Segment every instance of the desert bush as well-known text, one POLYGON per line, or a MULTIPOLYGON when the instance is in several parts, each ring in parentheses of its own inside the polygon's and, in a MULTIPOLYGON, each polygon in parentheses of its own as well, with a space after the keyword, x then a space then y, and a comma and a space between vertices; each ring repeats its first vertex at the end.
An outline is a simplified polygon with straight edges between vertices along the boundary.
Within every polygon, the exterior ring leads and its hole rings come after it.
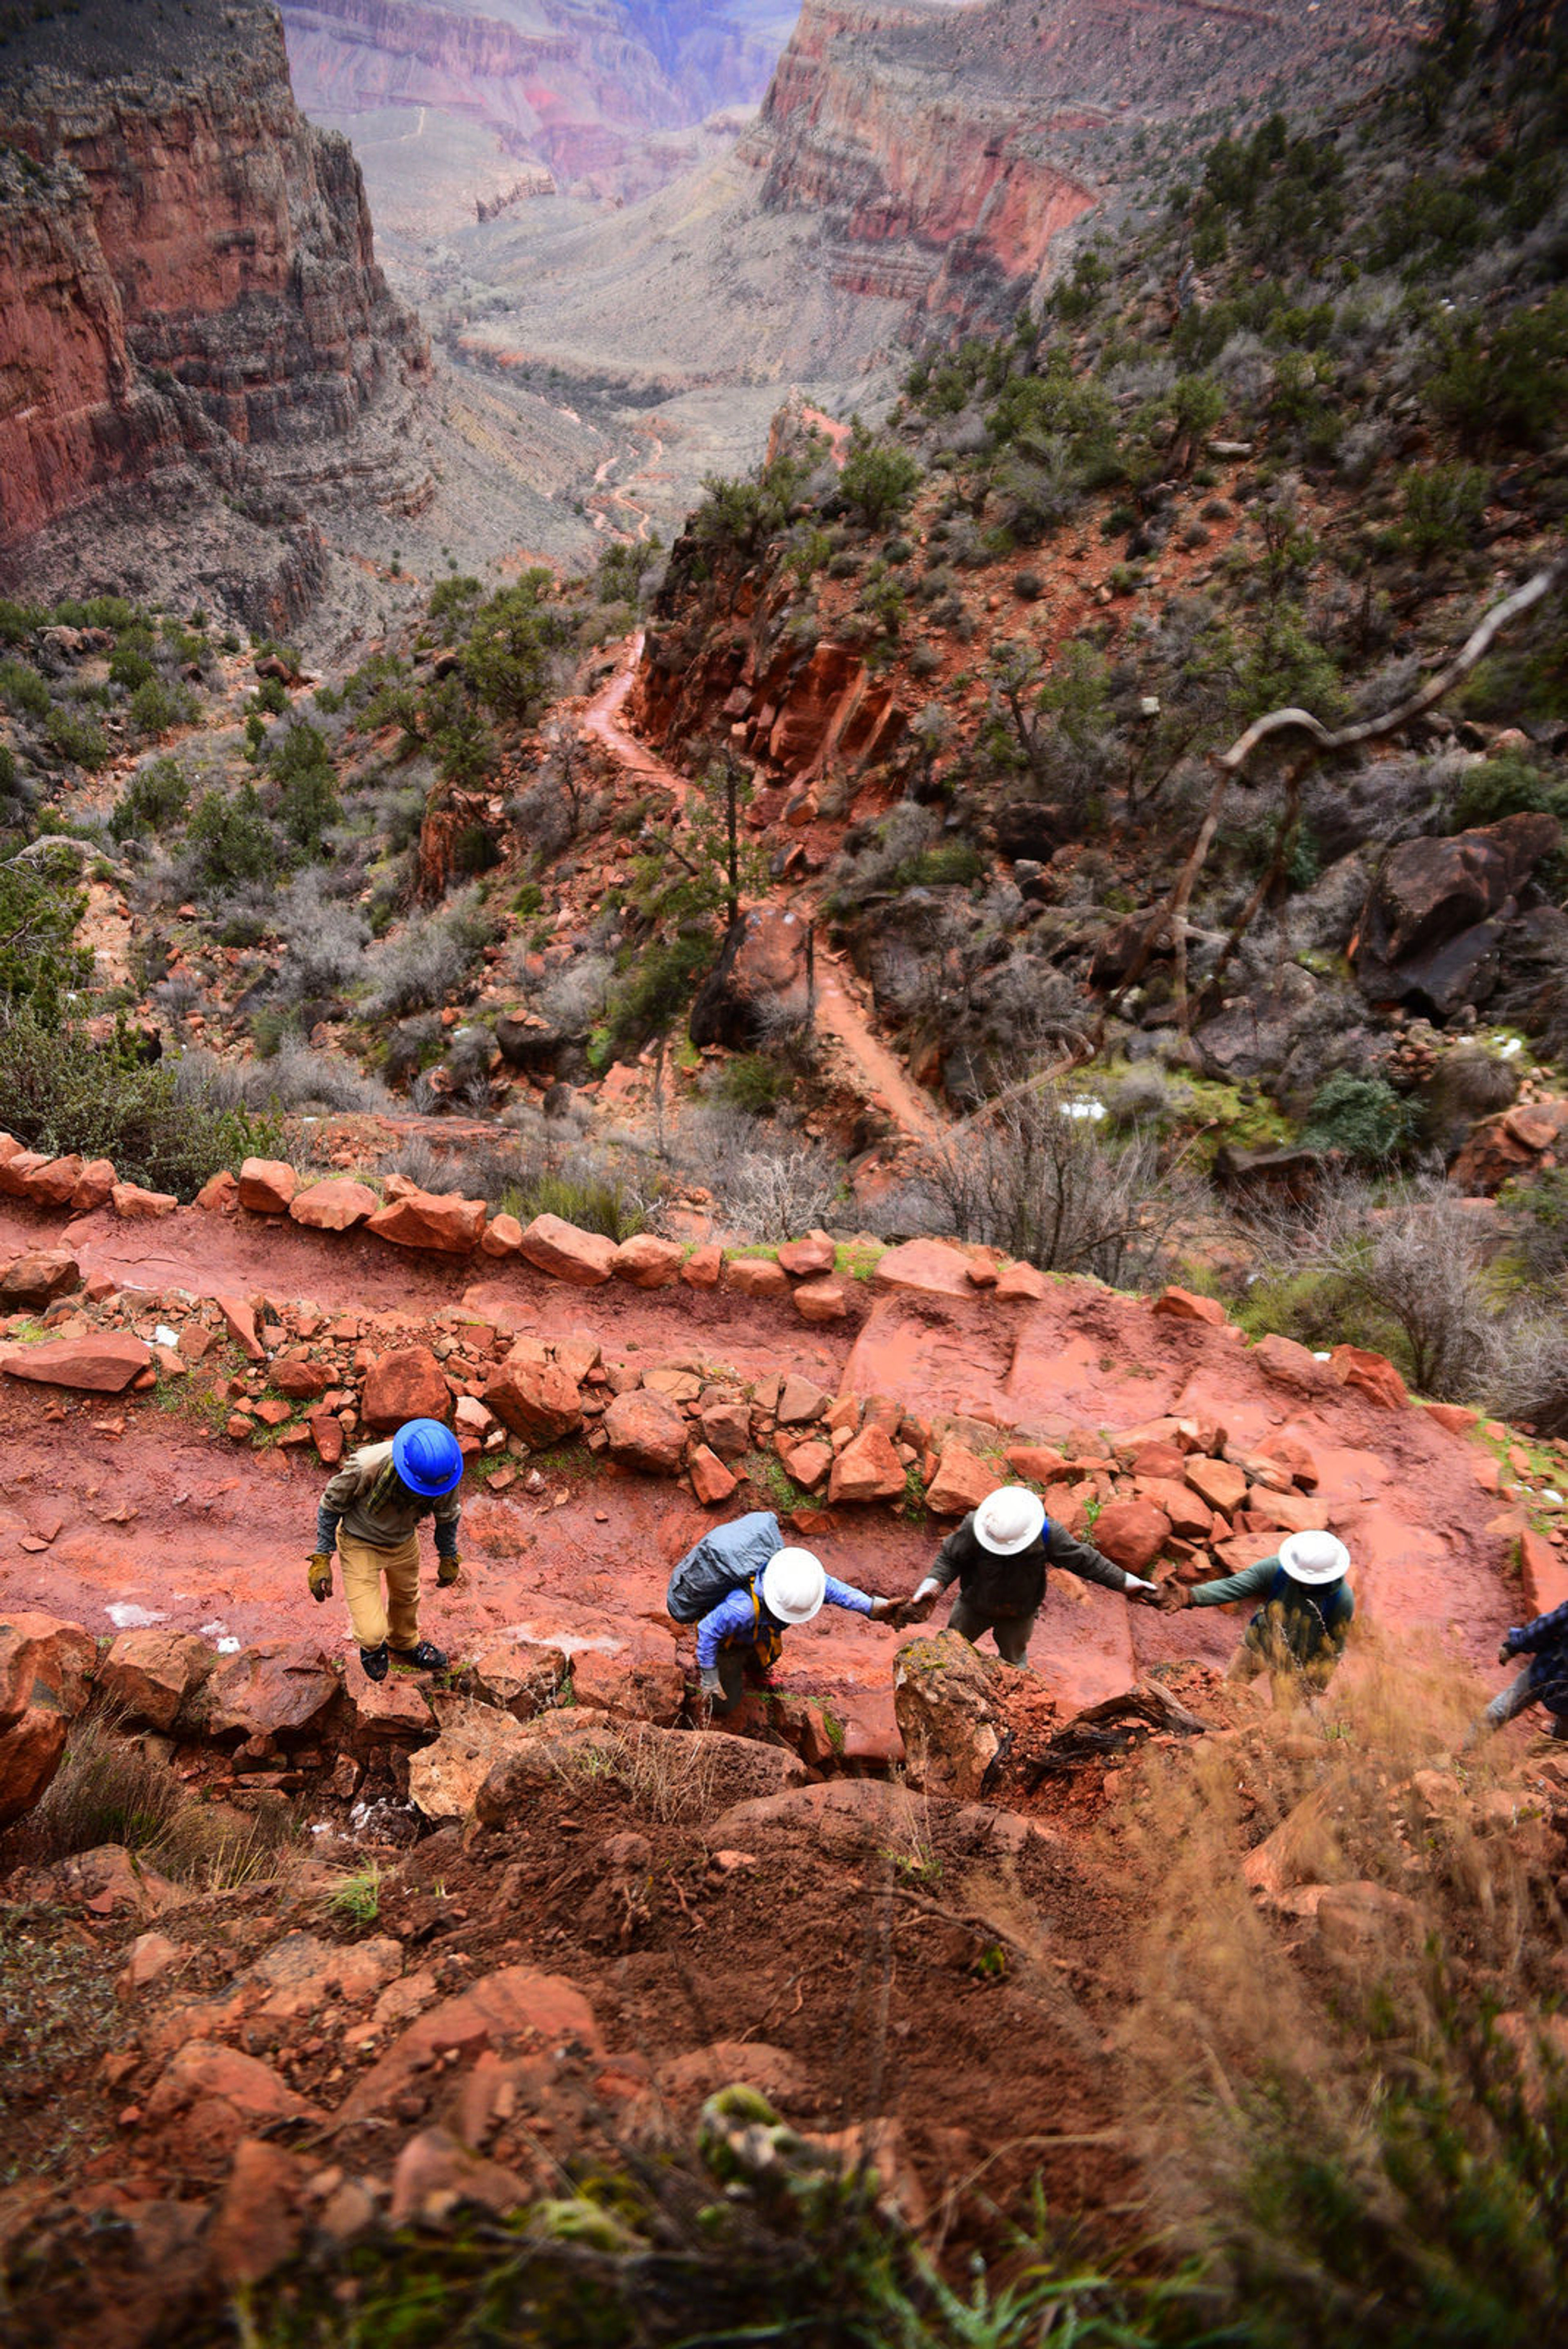
POLYGON ((94 773, 109 762, 110 752, 108 736, 90 719, 58 705, 51 709, 44 726, 45 741, 60 758, 94 773))
POLYGON ((857 429, 839 478, 839 492, 846 504, 871 529, 880 529, 903 513, 922 479, 921 468, 917 459, 904 450, 857 429))
POLYGON ((152 760, 137 771, 109 817, 109 834, 119 842, 149 833, 161 833, 183 820, 189 805, 190 781, 186 772, 172 757, 152 760))
POLYGON ((1413 1121, 1412 1110, 1382 1078, 1358 1076, 1342 1069, 1327 1079, 1314 1097, 1303 1132, 1303 1141, 1314 1149, 1340 1151, 1353 1165, 1372 1167, 1396 1159, 1408 1146, 1413 1121))
POLYGON ((8 1128, 26 1147, 58 1154, 109 1157, 122 1178, 189 1198, 215 1171, 237 1167, 245 1155, 285 1155, 282 1133, 272 1122, 209 1100, 197 1067, 187 1076, 181 1064, 168 1060, 147 1066, 129 1037, 99 1045, 79 1028, 47 1023, 29 1006, 0 1010, 0 1092, 8 1128))
POLYGON ((1555 1303, 1545 1313, 1527 1309, 1510 1314, 1498 1336, 1490 1384, 1489 1402, 1509 1421, 1532 1427, 1543 1437, 1568 1438, 1568 1278, 1559 1278, 1555 1303))
POLYGON ((1101 1143, 1091 1119, 1072 1114, 1074 1105, 1044 1085, 992 1102, 924 1153, 918 1163, 915 1195, 925 1194, 929 1228, 1003 1249, 1046 1270, 1089 1272, 1114 1285, 1137 1288, 1157 1276, 1172 1206, 1160 1184, 1154 1144, 1143 1139, 1115 1147, 1101 1143))
POLYGON ((228 800, 216 791, 206 792, 193 812, 186 834, 186 844, 201 879, 211 886, 228 886, 237 882, 271 880, 278 865, 277 843, 253 784, 245 783, 228 800))
POLYGON ((0 863, 0 1009, 26 1005, 39 1022, 54 1023, 67 993, 85 985, 93 968, 90 952, 76 944, 76 931, 86 903, 74 854, 67 847, 47 852, 44 857, 11 858, 0 863))
POLYGON ((284 1035, 277 1038, 269 1055, 254 1062, 219 1059, 202 1050, 187 1050, 181 1063, 181 1086, 212 1110, 244 1112, 274 1119, 283 1113, 303 1110, 330 1114, 387 1112, 395 1105, 384 1086, 341 1056, 315 1051, 284 1035))
POLYGON ((196 702, 189 692, 171 685, 156 675, 150 675, 138 684, 130 697, 128 712, 131 723, 139 734, 150 740, 159 740, 181 726, 192 724, 196 714, 196 702))
POLYGON ((370 989, 363 1009, 370 1019, 401 1018, 410 1012, 439 1005, 466 986, 493 933, 493 924, 475 888, 460 893, 437 913, 412 915, 399 934, 378 946, 366 958, 370 989))
POLYGON ((1473 543, 1483 516, 1490 487, 1487 475, 1474 467, 1458 466, 1408 471, 1398 484, 1403 513, 1398 534, 1405 549, 1420 561, 1438 554, 1459 553, 1473 543))

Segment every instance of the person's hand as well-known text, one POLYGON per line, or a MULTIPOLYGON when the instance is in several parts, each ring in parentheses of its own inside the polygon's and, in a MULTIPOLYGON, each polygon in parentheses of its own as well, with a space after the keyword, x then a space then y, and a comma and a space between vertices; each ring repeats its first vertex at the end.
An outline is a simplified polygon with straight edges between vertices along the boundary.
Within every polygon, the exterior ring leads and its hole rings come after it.
POLYGON ((1158 1586, 1153 1604, 1161 1611, 1170 1613, 1186 1610, 1192 1605, 1190 1589, 1173 1578, 1158 1586))
POLYGON ((1507 1664, 1514 1660, 1514 1652, 1509 1640, 1506 1636, 1500 1645, 1498 1655, 1499 1664, 1507 1664))
POLYGON ((461 1557, 455 1556, 450 1557, 443 1556, 438 1559, 437 1580, 439 1587, 447 1588, 458 1582, 462 1562, 461 1557))
POLYGON ((892 1619, 898 1629, 909 1628, 927 1621, 934 1612, 939 1594, 935 1588, 922 1587, 918 1588, 902 1605, 892 1619))
POLYGON ((889 1622, 898 1626, 905 1619, 905 1607, 903 1602, 894 1598, 877 1597, 873 1599, 869 1612, 871 1620, 881 1622, 889 1622))
POLYGON ((324 1602, 330 1597, 332 1587, 332 1559, 330 1554, 317 1552, 307 1558, 307 1585, 311 1596, 318 1603, 324 1602))
POLYGON ((1158 1606, 1159 1601, 1159 1585, 1138 1577, 1129 1575, 1124 1588, 1125 1594, 1131 1602, 1147 1607, 1158 1606))
POLYGON ((699 1726, 710 1723, 715 1709, 722 1709, 724 1693, 722 1678, 716 1666, 700 1670, 697 1696, 694 1709, 699 1726))

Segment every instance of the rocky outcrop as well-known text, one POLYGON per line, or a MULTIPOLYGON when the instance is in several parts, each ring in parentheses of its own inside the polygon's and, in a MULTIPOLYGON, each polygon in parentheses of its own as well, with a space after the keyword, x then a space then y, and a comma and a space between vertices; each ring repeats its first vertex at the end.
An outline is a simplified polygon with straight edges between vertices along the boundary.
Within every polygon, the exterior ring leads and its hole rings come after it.
MULTIPOLYGON (((320 583, 320 549, 298 503, 302 492, 329 490, 357 428, 389 424, 429 364, 418 322, 390 295, 376 263, 359 171, 346 140, 313 129, 293 101, 279 19, 271 6, 199 0, 167 19, 92 0, 78 11, 44 18, 12 38, 0 63, 0 550, 15 557, 35 534, 104 495, 162 476, 189 492, 192 470, 242 503, 272 501, 280 521, 295 511, 293 575, 301 595, 320 583)), ((405 506, 428 492, 404 431, 400 457, 388 448, 383 492, 405 506)))
POLYGON ((1411 1003, 1439 1019, 1466 1004, 1483 1005, 1496 988, 1505 932, 1521 911, 1533 869, 1561 841, 1561 824, 1550 814, 1520 813, 1447 839, 1423 837, 1401 844, 1387 857, 1368 905, 1355 949, 1356 973, 1363 991, 1371 1001, 1411 1003))

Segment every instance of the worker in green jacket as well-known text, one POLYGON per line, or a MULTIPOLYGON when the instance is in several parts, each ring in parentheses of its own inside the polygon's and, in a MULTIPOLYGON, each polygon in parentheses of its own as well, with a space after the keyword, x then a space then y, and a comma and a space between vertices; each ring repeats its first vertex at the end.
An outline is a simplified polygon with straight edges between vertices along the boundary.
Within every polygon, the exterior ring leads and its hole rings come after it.
POLYGON ((1233 1682, 1250 1682, 1267 1670, 1272 1679, 1277 1701, 1293 1701, 1298 1694, 1321 1695, 1343 1655, 1355 1608, 1347 1578, 1351 1562, 1347 1548, 1330 1533, 1315 1531, 1290 1536, 1277 1554, 1230 1577, 1188 1588, 1174 1583, 1164 1586, 1160 1604, 1168 1611, 1253 1599, 1261 1601, 1225 1676, 1233 1682))

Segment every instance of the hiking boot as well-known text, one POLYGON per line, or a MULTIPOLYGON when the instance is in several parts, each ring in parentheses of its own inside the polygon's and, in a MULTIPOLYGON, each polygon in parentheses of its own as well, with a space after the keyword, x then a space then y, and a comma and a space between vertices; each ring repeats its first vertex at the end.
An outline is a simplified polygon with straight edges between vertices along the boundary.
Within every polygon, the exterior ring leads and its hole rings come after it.
POLYGON ((432 1672, 445 1671, 449 1660, 446 1653, 427 1640, 422 1640, 411 1650, 396 1650, 391 1651, 393 1659, 401 1668, 420 1672, 432 1672))
POLYGON ((384 1641, 378 1646, 370 1649, 361 1648, 359 1652, 362 1667, 368 1678, 374 1682, 383 1682, 388 1675, 389 1656, 388 1644, 384 1641))

